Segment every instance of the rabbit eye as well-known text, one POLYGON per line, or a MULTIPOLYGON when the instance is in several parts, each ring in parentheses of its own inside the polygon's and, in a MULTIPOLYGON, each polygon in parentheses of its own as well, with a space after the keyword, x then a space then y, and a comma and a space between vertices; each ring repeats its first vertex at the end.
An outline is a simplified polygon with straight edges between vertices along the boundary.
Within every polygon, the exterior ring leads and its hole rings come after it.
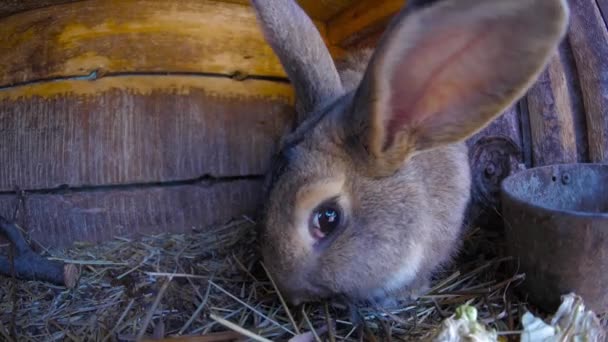
POLYGON ((311 220, 312 230, 313 236, 319 239, 324 238, 328 234, 338 228, 341 222, 341 212, 337 207, 333 206, 321 206, 313 212, 311 220))

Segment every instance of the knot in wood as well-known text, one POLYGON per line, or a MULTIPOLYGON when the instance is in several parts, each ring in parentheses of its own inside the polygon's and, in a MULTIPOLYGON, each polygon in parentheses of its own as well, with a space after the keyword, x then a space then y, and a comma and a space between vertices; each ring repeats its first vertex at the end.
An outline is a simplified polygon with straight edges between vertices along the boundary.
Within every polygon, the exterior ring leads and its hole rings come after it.
POLYGON ((472 176, 472 187, 473 201, 481 204, 484 206, 498 206, 500 197, 500 186, 503 179, 518 171, 518 166, 521 162, 522 158, 521 150, 511 138, 503 136, 487 136, 478 140, 470 149, 470 157, 472 176))

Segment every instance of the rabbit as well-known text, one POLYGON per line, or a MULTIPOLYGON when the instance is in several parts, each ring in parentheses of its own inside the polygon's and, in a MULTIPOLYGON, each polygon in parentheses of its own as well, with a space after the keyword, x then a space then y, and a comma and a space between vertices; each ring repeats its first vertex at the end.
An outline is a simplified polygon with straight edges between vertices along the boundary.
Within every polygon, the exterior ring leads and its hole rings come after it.
POLYGON ((465 209, 470 199, 471 176, 465 140, 485 127, 508 107, 522 97, 543 70, 565 34, 570 11, 565 0, 450 0, 419 2, 406 6, 393 18, 373 51, 349 69, 339 71, 313 22, 293 0, 251 0, 257 20, 267 42, 277 56, 294 88, 298 103, 297 126, 283 137, 266 178, 264 205, 259 238, 262 260, 280 292, 293 305, 331 298, 346 298, 352 301, 390 302, 396 298, 413 298, 426 289, 433 274, 452 261, 461 245, 465 209))

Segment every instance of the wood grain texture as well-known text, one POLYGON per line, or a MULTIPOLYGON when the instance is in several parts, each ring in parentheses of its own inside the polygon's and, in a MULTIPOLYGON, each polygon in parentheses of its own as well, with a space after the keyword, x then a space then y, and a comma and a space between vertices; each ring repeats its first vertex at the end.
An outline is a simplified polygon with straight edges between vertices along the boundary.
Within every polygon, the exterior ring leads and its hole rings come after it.
MULTIPOLYGON (((340 12, 357 2, 357 0, 298 0, 298 2, 307 13, 314 19, 318 21, 326 21, 340 12)), ((0 2, 0 17, 6 16, 20 12, 44 7, 54 5, 80 1, 84 0, 4 0, 0 2)), ((218 2, 234 3, 244 5, 248 5, 250 0, 211 0, 218 2)))
MULTIPOLYGON (((318 23, 326 21, 361 0, 295 0, 311 18, 318 23)), ((212 0, 215 1, 233 3, 244 5, 249 5, 251 0, 212 0)))
POLYGON ((595 162, 608 162, 608 39, 608 30, 596 1, 570 1, 571 13, 569 38, 577 68, 587 120, 590 161, 595 162))
POLYGON ((305 11, 312 17, 318 20, 323 21, 328 21, 333 17, 346 10, 350 7, 356 4, 362 0, 298 0, 298 2, 305 11))
POLYGON ((117 1, 109 0, 89 0, 57 5, 20 13, 0 19, 0 85, 7 85, 63 76, 87 75, 94 71, 101 73, 150 72, 177 72, 261 75, 262 76, 285 77, 285 73, 273 51, 265 41, 252 9, 248 6, 207 0, 182 0, 178 1, 148 0, 117 1))
POLYGON ((24 11, 40 8, 48 6, 73 2, 83 0, 4 0, 0 2, 0 18, 24 11))
POLYGON ((527 100, 530 125, 532 149, 532 161, 534 166, 541 166, 562 163, 572 163, 578 161, 577 136, 576 127, 574 123, 577 112, 574 99, 576 91, 573 87, 572 82, 568 82, 566 71, 565 61, 560 54, 556 53, 552 58, 546 70, 542 73, 537 81, 531 88, 527 94, 527 100))
POLYGON ((331 19, 327 23, 327 35, 330 43, 336 45, 344 47, 365 36, 383 30, 394 14, 398 12, 405 4, 405 0, 386 0, 382 1, 370 0, 359 0, 350 7, 331 19))
POLYGON ((487 126, 482 130, 468 139, 467 142, 468 146, 472 146, 482 138, 487 136, 500 137, 504 137, 510 139, 516 146, 522 146, 522 134, 519 123, 520 115, 518 107, 518 103, 514 103, 511 107, 507 108, 503 113, 496 118, 487 126))
POLYGON ((182 76, 178 77, 130 76, 104 78, 94 81, 63 81, 24 86, 0 91, 0 191, 12 191, 16 186, 25 190, 54 188, 64 185, 72 187, 176 181, 209 175, 215 177, 233 177, 264 174, 271 154, 284 131, 290 126, 294 116, 292 106, 293 92, 288 84, 257 80, 239 81, 223 78, 195 77, 182 76))
MULTIPOLYGON (((4 19, 7 39, 0 41, 0 48, 20 44, 19 50, 36 50, 31 39, 32 34, 46 34, 45 39, 61 36, 61 33, 49 32, 48 28, 32 29, 42 20, 55 25, 82 25, 89 28, 89 34, 74 41, 70 51, 56 51, 62 49, 43 42, 45 49, 51 48, 49 56, 56 59, 67 58, 74 65, 64 65, 65 73, 58 72, 53 76, 81 75, 87 71, 98 70, 105 72, 125 72, 130 63, 134 70, 143 62, 145 70, 160 71, 242 73, 266 76, 286 76, 277 59, 268 59, 270 51, 261 40, 259 31, 254 24, 249 0, 223 0, 181 1, 176 12, 175 6, 167 7, 168 2, 156 0, 139 1, 139 3, 125 2, 121 4, 122 8, 140 6, 145 6, 145 11, 136 17, 124 12, 117 18, 125 20, 122 28, 113 26, 115 10, 99 13, 93 18, 79 18, 81 14, 87 14, 98 9, 102 10, 114 5, 113 1, 87 0, 26 0, 22 1, 8 0, 0 3, 0 18, 12 15, 18 15, 17 24, 8 18, 4 19), (154 60, 128 61, 129 57, 105 43, 110 40, 117 40, 121 46, 134 46, 145 50, 146 43, 151 49, 171 50, 165 53, 157 51, 154 60), (172 17, 154 22, 145 16, 154 11, 154 16, 163 17, 162 12, 170 9, 172 17), (190 12, 185 27, 178 27, 185 12, 198 11, 199 19, 193 20, 190 12), (176 59, 174 55, 162 62, 162 58, 175 51, 175 45, 187 53, 176 59), (111 49, 100 54, 92 45, 105 46, 111 49), (110 13, 106 23, 96 24, 110 13), (247 49, 228 50, 240 45, 247 49), (229 16, 237 17, 237 22, 233 23, 229 16), (208 24, 196 27, 203 20, 208 24), (193 57, 192 61, 185 61, 189 57, 193 57), (35 10, 30 13, 18 13, 35 10), (164 4, 157 8, 157 3, 164 4), (94 38, 92 31, 97 31, 94 38), (92 51, 83 52, 76 49, 92 51), (223 47, 226 51, 218 51, 223 47)), ((299 0, 300 5, 312 18, 334 56, 341 57, 345 53, 341 48, 328 43, 325 21, 354 4, 357 0, 299 0)))
MULTIPOLYGON (((34 240, 45 246, 61 247, 68 246, 77 241, 99 242, 119 236, 131 237, 140 234, 153 234, 166 232, 181 233, 189 232, 194 228, 200 229, 227 222, 245 215, 254 215, 260 201, 261 180, 238 180, 227 182, 217 182, 170 186, 155 186, 133 189, 114 189, 58 194, 30 194, 26 198, 22 214, 26 218, 21 224, 34 240)), ((11 195, 0 195, 0 215, 12 217, 15 204, 15 197, 11 195)))
POLYGON ((500 185, 505 178, 517 172, 522 168, 524 163, 523 148, 523 136, 520 126, 521 115, 518 102, 505 111, 485 128, 467 140, 467 145, 469 149, 469 158, 472 180, 471 191, 472 195, 467 214, 467 223, 470 225, 490 227, 499 227, 501 223, 501 218, 498 214, 501 206, 500 201, 500 185))

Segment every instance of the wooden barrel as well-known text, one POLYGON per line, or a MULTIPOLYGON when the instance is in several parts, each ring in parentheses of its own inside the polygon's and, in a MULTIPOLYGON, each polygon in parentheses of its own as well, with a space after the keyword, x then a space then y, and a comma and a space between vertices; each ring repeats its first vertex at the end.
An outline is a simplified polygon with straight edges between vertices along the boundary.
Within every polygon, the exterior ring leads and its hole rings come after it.
POLYGON ((181 232, 222 223, 254 212, 260 201, 261 179, 277 141, 293 120, 293 92, 273 52, 265 42, 250 8, 237 4, 200 0, 160 1, 104 1, 76 2, 51 6, 5 16, 0 22, 0 214, 11 218, 18 207, 17 217, 35 240, 44 245, 61 246, 82 240, 96 242, 116 236, 137 233, 181 232))

